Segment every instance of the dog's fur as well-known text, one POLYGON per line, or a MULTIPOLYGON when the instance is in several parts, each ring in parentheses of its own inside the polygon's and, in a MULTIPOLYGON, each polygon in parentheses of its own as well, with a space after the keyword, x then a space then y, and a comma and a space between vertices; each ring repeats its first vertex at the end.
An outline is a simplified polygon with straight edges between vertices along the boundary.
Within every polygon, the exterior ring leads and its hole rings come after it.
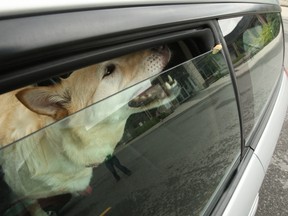
MULTIPOLYGON (((67 78, 52 86, 40 87, 29 87, 10 92, 0 96, 0 108, 1 112, 0 121, 1 128, 0 133, 0 142, 2 147, 38 130, 44 128, 36 133, 10 146, 7 146, 1 150, 1 162, 5 175, 6 182, 19 197, 24 198, 36 199, 64 193, 72 193, 85 190, 89 184, 92 173, 92 166, 96 166, 104 161, 105 157, 113 152, 116 145, 122 137, 126 121, 130 114, 142 111, 144 107, 139 103, 133 107, 128 106, 128 102, 140 93, 149 80, 143 82, 139 85, 131 86, 161 72, 170 59, 170 50, 166 47, 141 51, 87 67, 74 72, 67 78), (92 104, 110 96, 118 92, 118 94, 88 108, 92 104), (80 110, 82 111, 66 118, 65 117, 80 110), (60 119, 53 126, 46 126, 60 119), (129 86, 128 90, 120 92, 129 86)), ((176 95, 166 95, 162 92, 145 104, 145 109, 153 108, 163 104, 165 100, 170 102, 176 95)), ((138 97, 136 101, 152 95, 151 94, 138 97)))

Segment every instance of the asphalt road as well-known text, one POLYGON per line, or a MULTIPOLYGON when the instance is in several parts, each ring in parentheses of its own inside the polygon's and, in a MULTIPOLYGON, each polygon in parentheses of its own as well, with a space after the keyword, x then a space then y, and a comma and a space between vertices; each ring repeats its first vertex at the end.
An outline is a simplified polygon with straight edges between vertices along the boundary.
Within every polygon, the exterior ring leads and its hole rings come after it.
MULTIPOLYGON (((287 112, 278 143, 275 150, 274 154, 264 180, 262 187, 260 191, 260 197, 259 204, 256 216, 288 216, 288 110, 287 112)), ((288 8, 283 8, 282 13, 283 18, 284 22, 285 42, 286 49, 285 54, 285 65, 287 69, 288 63, 288 8)))

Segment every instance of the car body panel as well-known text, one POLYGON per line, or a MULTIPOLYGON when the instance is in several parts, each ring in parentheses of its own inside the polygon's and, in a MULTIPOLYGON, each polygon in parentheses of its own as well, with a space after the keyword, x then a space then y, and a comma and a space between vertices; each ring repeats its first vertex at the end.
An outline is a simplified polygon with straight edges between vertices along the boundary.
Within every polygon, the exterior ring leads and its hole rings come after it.
MULTIPOLYGON (((228 216, 231 215, 236 216, 249 215, 248 206, 251 205, 250 209, 253 209, 253 206, 255 206, 254 200, 257 200, 258 192, 264 179, 265 173, 267 169, 275 147, 284 121, 288 103, 288 97, 287 99, 288 89, 288 80, 287 75, 283 72, 281 79, 281 85, 277 99, 267 124, 264 130, 260 140, 251 158, 247 158, 250 159, 243 174, 240 172, 241 177, 233 194, 223 214, 228 216), (247 212, 243 211, 247 210, 247 212)), ((251 148, 249 152, 252 152, 251 148)))
POLYGON ((260 188, 265 175, 263 168, 260 161, 259 160, 256 155, 253 154, 243 174, 241 179, 236 188, 225 210, 222 215, 225 216, 238 216, 249 215, 250 210, 253 206, 254 201, 257 195, 260 188))
POLYGON ((259 159, 260 160, 265 171, 267 170, 275 148, 285 117, 287 109, 288 101, 288 78, 287 74, 283 72, 281 87, 275 104, 273 108, 273 110, 270 116, 267 124, 264 130, 256 148, 255 149, 255 154, 259 159))

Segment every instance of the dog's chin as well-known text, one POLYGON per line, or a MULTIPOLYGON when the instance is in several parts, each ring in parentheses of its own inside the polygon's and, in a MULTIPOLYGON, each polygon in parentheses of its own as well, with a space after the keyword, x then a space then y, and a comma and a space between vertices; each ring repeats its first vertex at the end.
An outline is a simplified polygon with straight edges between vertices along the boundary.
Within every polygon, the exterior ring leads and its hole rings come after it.
POLYGON ((161 85, 159 84, 153 85, 129 101, 128 106, 131 108, 139 109, 143 108, 148 109, 155 108, 165 104, 173 100, 177 97, 180 92, 180 87, 177 82, 177 81, 168 76, 168 81, 163 84, 165 85, 161 85))

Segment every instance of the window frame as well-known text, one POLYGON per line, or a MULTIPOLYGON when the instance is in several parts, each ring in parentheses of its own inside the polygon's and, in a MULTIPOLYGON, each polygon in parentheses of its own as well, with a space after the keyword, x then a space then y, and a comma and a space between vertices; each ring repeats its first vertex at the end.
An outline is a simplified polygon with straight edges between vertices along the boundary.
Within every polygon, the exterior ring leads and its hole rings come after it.
POLYGON ((166 33, 177 33, 177 31, 193 29, 193 22, 204 22, 222 17, 226 17, 243 13, 252 13, 259 10, 268 11, 279 11, 279 6, 272 5, 241 3, 187 4, 163 5, 128 7, 121 8, 116 6, 109 8, 70 11, 70 10, 62 11, 34 13, 33 11, 24 15, 8 15, 3 12, 0 22, 0 29, 5 29, 5 34, 1 35, 0 50, 0 65, 1 69, 0 80, 0 93, 30 84, 53 76, 60 75, 66 67, 64 63, 80 67, 84 66, 72 63, 78 59, 86 60, 86 65, 90 64, 86 56, 82 54, 88 51, 90 57, 102 61, 106 58, 118 55, 125 54, 121 45, 126 43, 126 53, 133 50, 135 39, 139 40, 138 46, 140 47, 143 42, 151 37, 166 33), (122 17, 124 25, 119 25, 119 23, 114 21, 118 17, 122 17), (101 55, 96 56, 92 51, 96 49, 101 50, 101 55), (101 20, 101 22, 92 23, 91 20, 101 20), (137 20, 130 19, 137 16, 137 20), (62 34, 64 29, 66 34, 62 34), (170 12, 168 16, 167 10, 170 12))

